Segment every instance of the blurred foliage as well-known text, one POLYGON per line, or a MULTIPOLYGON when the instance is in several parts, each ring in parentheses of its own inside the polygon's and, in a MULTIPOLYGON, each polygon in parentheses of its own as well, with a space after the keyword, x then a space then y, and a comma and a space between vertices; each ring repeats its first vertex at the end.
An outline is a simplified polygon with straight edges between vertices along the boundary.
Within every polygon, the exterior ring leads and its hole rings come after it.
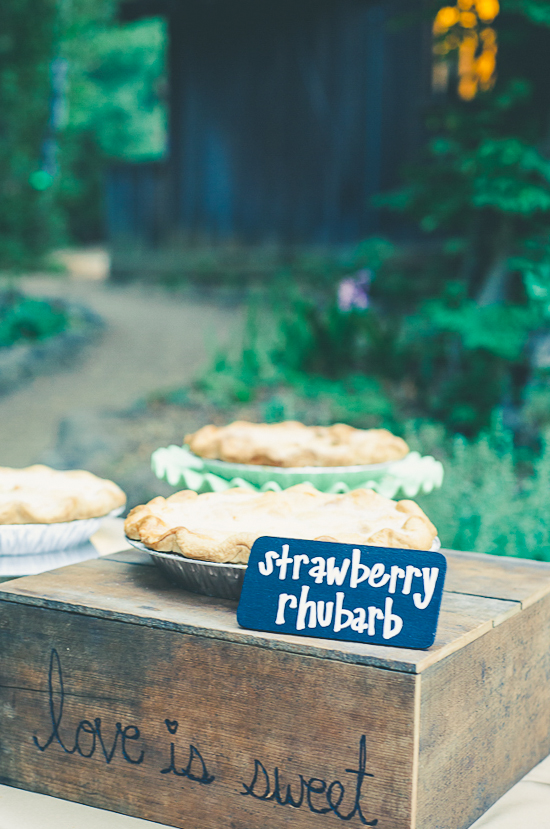
POLYGON ((23 342, 31 342, 44 339, 62 332, 69 326, 69 317, 63 304, 24 296, 20 292, 11 290, 0 293, 0 349, 23 342))
POLYGON ((297 280, 294 272, 280 275, 251 302, 244 340, 234 353, 220 355, 201 382, 219 404, 264 398, 268 388, 285 386, 303 399, 309 386, 313 397, 321 388, 340 402, 331 416, 363 427, 384 423, 394 428, 410 417, 441 421, 449 431, 472 436, 488 426, 496 408, 521 413, 523 426, 532 440, 539 430, 528 404, 533 384, 542 401, 546 387, 545 370, 531 371, 525 346, 540 321, 539 309, 529 304, 480 306, 462 295, 460 284, 449 280, 437 298, 422 297, 422 287, 430 284, 430 271, 403 255, 402 251, 378 240, 369 240, 348 257, 333 261, 322 278, 308 280, 305 268, 297 280), (342 302, 342 286, 348 286, 367 272, 371 282, 363 289, 367 307, 349 306, 342 302), (419 267, 418 279, 411 279, 411 272, 419 267))
POLYGON ((471 443, 459 436, 447 440, 440 426, 423 425, 418 428, 411 428, 406 436, 411 448, 434 453, 444 462, 445 478, 442 489, 416 499, 437 527, 443 546, 454 549, 550 561, 550 522, 548 514, 548 482, 550 474, 550 433, 545 436, 540 454, 526 464, 515 446, 512 433, 502 428, 502 424, 497 421, 490 430, 471 443))
POLYGON ((512 431, 504 427, 499 416, 494 416, 489 428, 472 440, 459 435, 450 435, 442 425, 424 420, 396 421, 394 408, 380 384, 361 375, 338 381, 306 375, 269 373, 262 382, 258 382, 259 362, 248 358, 239 365, 220 359, 207 374, 190 387, 156 395, 149 405, 173 404, 200 411, 207 420, 221 423, 236 419, 276 422, 286 419, 297 419, 310 424, 327 424, 343 421, 359 427, 388 426, 405 437, 411 449, 434 456, 443 462, 445 470, 444 487, 427 495, 417 495, 416 500, 435 524, 444 547, 461 550, 550 561, 550 519, 548 513, 548 482, 550 478, 550 431, 548 424, 550 388, 540 401, 547 417, 538 452, 517 446, 512 431))
POLYGON ((166 26, 161 18, 149 18, 125 25, 106 24, 97 18, 89 20, 84 28, 82 18, 65 33, 61 46, 63 55, 69 63, 68 118, 67 128, 77 133, 88 132, 94 135, 105 158, 139 161, 161 158, 166 148, 166 114, 162 99, 166 82, 165 65, 166 26))
MULTIPOLYGON (((278 422, 284 420, 298 420, 312 425, 345 422, 359 428, 371 428, 395 423, 392 403, 377 380, 360 375, 351 375, 340 381, 298 373, 285 372, 273 375, 259 382, 256 370, 258 366, 244 363, 236 371, 236 366, 221 357, 211 370, 196 382, 193 389, 202 393, 210 403, 228 412, 237 405, 251 404, 260 420, 268 422, 278 422)), ((189 398, 189 391, 183 398, 179 392, 166 398, 166 402, 185 403, 194 398, 189 398)))
MULTIPOLYGON (((498 79, 494 88, 464 102, 453 90, 434 97, 425 114, 427 141, 421 157, 407 168, 403 186, 376 199, 382 208, 401 211, 417 229, 416 242, 395 246, 378 239, 368 240, 347 255, 293 261, 253 310, 241 356, 219 359, 207 378, 212 394, 261 396, 267 384, 287 384, 296 389, 321 383, 333 386, 334 394, 360 376, 370 389, 350 397, 344 419, 359 424, 361 405, 365 405, 365 420, 378 410, 380 419, 402 421, 412 417, 442 422, 448 431, 474 437, 490 426, 496 409, 501 412, 518 440, 537 448, 540 430, 550 423, 550 358, 538 359, 541 343, 550 351, 550 89, 547 80, 550 67, 550 21, 547 4, 533 0, 505 0, 494 27, 498 30, 498 79)), ((433 3, 432 14, 444 3, 433 3)))
POLYGON ((115 24, 116 0, 4 0, 0 5, 0 232, 0 268, 20 269, 44 265, 44 253, 66 242, 92 242, 103 237, 103 173, 106 159, 142 160, 161 157, 165 149, 164 60, 166 33, 162 20, 152 19, 125 25, 115 24))
MULTIPOLYGON (((525 402, 525 390, 533 375, 531 355, 533 340, 550 330, 550 88, 547 81, 550 64, 550 17, 547 3, 540 0, 503 0, 495 25, 498 35, 498 81, 492 90, 479 93, 474 100, 464 102, 452 91, 436 97, 426 113, 427 144, 423 157, 408 168, 404 186, 378 198, 379 206, 404 212, 432 244, 424 249, 422 262, 397 262, 375 281, 372 294, 394 334, 392 346, 395 367, 425 414, 443 421, 448 428, 471 436, 488 426, 495 407, 503 407, 517 416, 525 402)), ((433 11, 444 3, 433 3, 433 11)))
POLYGON ((220 357, 198 385, 224 406, 255 402, 261 417, 276 420, 297 416, 307 422, 345 421, 357 426, 386 425, 407 438, 411 448, 440 457, 447 472, 443 489, 418 499, 436 525, 445 547, 550 560, 550 523, 547 506, 550 465, 550 88, 547 83, 550 58, 550 16, 547 3, 504 0, 498 27, 499 45, 498 80, 495 88, 466 103, 451 94, 434 102, 425 118, 429 138, 424 156, 407 170, 405 186, 377 200, 382 207, 403 212, 420 229, 417 243, 397 246, 369 239, 349 256, 326 260, 324 268, 290 267, 252 308, 243 346, 234 357, 220 357), (316 403, 322 394, 334 402, 321 410, 316 403))
POLYGON ((378 263, 391 248, 387 243, 372 239, 344 261, 325 259, 322 279, 316 267, 309 271, 307 259, 300 261, 300 280, 295 280, 296 270, 280 274, 266 290, 259 289, 250 299, 244 335, 234 349, 218 354, 209 370, 198 379, 195 387, 217 406, 229 409, 237 404, 250 403, 259 405, 264 420, 300 419, 310 423, 329 423, 343 420, 353 425, 368 428, 391 422, 397 429, 393 403, 385 388, 387 384, 384 371, 369 371, 364 358, 368 356, 372 338, 378 336, 382 351, 384 335, 378 332, 378 320, 374 314, 355 311, 342 313, 334 296, 335 272, 351 264, 355 267, 367 259, 378 263))
POLYGON ((165 62, 166 26, 161 18, 150 18, 123 25, 113 22, 115 3, 111 0, 95 3, 90 0, 73 0, 60 45, 61 54, 68 64, 67 117, 59 138, 61 163, 59 187, 59 200, 65 217, 69 237, 79 242, 90 242, 103 238, 103 181, 105 166, 108 161, 121 160, 136 162, 161 158, 166 150, 165 62))
POLYGON ((43 143, 48 131, 50 88, 50 65, 58 35, 56 0, 3 0, 0 6, 0 266, 23 267, 37 259, 48 246, 59 239, 60 218, 51 192, 34 188, 31 183, 33 174, 41 168, 43 143))

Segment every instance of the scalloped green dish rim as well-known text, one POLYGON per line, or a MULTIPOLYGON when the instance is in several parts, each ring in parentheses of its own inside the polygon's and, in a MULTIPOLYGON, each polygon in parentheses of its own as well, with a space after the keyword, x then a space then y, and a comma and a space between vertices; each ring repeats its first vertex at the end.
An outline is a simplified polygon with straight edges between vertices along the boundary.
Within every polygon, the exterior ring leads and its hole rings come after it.
POLYGON ((261 486, 272 481, 285 485, 309 482, 315 485, 316 481, 322 482, 324 487, 333 483, 343 482, 347 484, 362 483, 378 473, 388 472, 395 463, 399 463, 409 458, 411 453, 398 461, 390 461, 382 463, 357 466, 331 467, 281 467, 234 463, 224 461, 202 458, 188 451, 197 461, 202 463, 204 471, 217 475, 226 480, 241 478, 257 486, 261 486))
POLYGON ((408 497, 414 497, 420 491, 427 493, 441 486, 443 478, 442 463, 431 456, 422 456, 416 451, 412 451, 402 459, 376 464, 341 467, 303 467, 289 468, 231 463, 214 459, 205 459, 191 453, 188 447, 172 445, 154 450, 151 460, 152 468, 156 476, 165 480, 172 486, 183 485, 198 492, 221 491, 230 487, 244 486, 251 489, 280 491, 301 483, 309 483, 320 491, 340 493, 359 488, 374 489, 387 497, 393 498, 400 490, 408 497))

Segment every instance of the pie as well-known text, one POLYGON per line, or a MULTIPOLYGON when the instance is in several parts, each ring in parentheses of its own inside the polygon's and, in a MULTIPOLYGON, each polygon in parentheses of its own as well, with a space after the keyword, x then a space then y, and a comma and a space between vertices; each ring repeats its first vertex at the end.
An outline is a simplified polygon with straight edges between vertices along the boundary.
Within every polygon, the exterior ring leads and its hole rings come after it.
POLYGON ((294 420, 271 424, 237 421, 224 427, 209 425, 185 436, 185 440, 192 452, 201 457, 231 462, 281 467, 328 467, 373 464, 402 459, 409 453, 409 448, 404 440, 383 429, 357 429, 345 424, 337 424, 330 426, 307 426, 294 420))
POLYGON ((80 470, 59 471, 40 464, 21 469, 0 467, 0 525, 9 524, 51 524, 104 516, 114 509, 125 505, 126 497, 122 490, 113 482, 98 477, 89 472, 80 470))
POLYGON ((318 540, 409 549, 430 550, 438 531, 417 504, 409 500, 393 501, 371 490, 358 489, 339 495, 319 492, 308 482, 277 492, 258 493, 241 487, 220 492, 199 494, 186 489, 167 498, 159 497, 130 511, 125 523, 125 531, 128 538, 140 541, 152 550, 179 553, 188 558, 217 562, 247 563, 252 545, 260 536, 270 536, 318 540))

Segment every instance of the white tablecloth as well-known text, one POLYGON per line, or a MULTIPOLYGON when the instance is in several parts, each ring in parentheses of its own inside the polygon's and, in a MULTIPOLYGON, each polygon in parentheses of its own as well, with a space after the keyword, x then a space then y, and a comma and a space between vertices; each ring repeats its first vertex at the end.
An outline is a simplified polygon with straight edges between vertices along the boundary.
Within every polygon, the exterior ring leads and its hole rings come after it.
MULTIPOLYGON (((162 824, 119 815, 114 813, 0 785, 0 829, 154 829, 162 824)), ((471 829, 550 829, 550 755, 512 788, 479 819, 472 825, 471 829)), ((107 555, 128 548, 123 533, 123 520, 114 518, 107 520, 92 540, 100 555, 107 555)))

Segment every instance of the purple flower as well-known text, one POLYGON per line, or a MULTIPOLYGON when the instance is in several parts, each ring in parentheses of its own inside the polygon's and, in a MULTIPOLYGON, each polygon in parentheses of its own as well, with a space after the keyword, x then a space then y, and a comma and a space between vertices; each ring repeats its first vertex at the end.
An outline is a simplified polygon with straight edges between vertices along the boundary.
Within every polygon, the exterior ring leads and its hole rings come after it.
POLYGON ((341 280, 338 286, 337 299, 339 309, 343 312, 348 312, 354 309, 365 310, 369 305, 368 289, 372 278, 372 272, 368 269, 361 269, 352 276, 346 277, 341 280))

